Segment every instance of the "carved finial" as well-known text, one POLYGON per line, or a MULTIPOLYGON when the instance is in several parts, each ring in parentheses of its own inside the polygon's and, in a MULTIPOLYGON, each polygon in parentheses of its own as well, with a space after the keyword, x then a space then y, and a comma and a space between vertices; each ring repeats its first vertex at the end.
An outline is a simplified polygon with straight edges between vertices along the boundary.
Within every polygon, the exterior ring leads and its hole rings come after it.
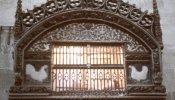
POLYGON ((153 12, 154 14, 159 15, 158 5, 157 4, 157 0, 153 0, 153 12))
POLYGON ((22 0, 18 0, 17 5, 16 16, 14 17, 18 18, 19 17, 19 13, 22 12, 22 0))
POLYGON ((162 37, 162 33, 160 21, 160 17, 158 7, 157 0, 153 0, 153 7, 154 21, 154 30, 153 31, 155 36, 159 42, 161 46, 161 48, 163 48, 162 37))
POLYGON ((17 8, 15 18, 16 18, 15 25, 15 36, 17 36, 17 37, 21 34, 22 28, 22 21, 21 16, 22 18, 22 0, 18 0, 17 4, 17 8))

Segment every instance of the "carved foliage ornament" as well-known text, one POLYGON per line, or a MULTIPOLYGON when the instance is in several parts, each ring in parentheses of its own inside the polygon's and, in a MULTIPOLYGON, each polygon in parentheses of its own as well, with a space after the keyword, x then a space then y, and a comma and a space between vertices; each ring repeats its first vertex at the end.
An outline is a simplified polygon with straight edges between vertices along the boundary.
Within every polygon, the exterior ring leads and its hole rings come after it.
POLYGON ((130 52, 148 52, 145 47, 133 38, 120 30, 114 29, 106 25, 102 24, 84 23, 79 23, 81 24, 75 23, 71 24, 70 24, 62 28, 58 28, 53 31, 48 33, 44 36, 43 37, 38 39, 29 47, 29 51, 47 51, 51 50, 50 46, 50 42, 53 41, 77 41, 83 42, 81 41, 88 42, 94 42, 98 41, 109 42, 126 42, 127 44, 126 50, 130 52))
POLYGON ((47 93, 51 92, 51 88, 49 87, 35 87, 37 86, 33 87, 26 87, 22 86, 24 87, 20 86, 14 86, 16 87, 11 87, 9 92, 12 93, 47 93))
POLYGON ((163 93, 166 91, 164 86, 128 86, 126 90, 128 94, 129 93, 142 93, 140 92, 145 93, 152 93, 156 92, 163 93))

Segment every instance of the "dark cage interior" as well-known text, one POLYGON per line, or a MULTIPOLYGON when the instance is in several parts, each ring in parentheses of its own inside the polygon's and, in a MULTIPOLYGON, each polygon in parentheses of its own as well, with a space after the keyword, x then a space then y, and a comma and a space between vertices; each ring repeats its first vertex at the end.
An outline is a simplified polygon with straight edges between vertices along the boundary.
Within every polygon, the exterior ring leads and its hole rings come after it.
POLYGON ((153 13, 151 14, 142 11, 134 6, 120 0, 49 0, 40 6, 26 12, 22 12, 22 0, 18 0, 16 15, 15 30, 16 49, 15 52, 15 70, 16 74, 15 79, 15 84, 10 89, 9 100, 49 100, 72 99, 97 99, 106 100, 110 99, 119 100, 166 100, 166 90, 162 83, 162 57, 161 52, 163 48, 161 28, 160 27, 160 18, 156 0, 153 0, 153 13))

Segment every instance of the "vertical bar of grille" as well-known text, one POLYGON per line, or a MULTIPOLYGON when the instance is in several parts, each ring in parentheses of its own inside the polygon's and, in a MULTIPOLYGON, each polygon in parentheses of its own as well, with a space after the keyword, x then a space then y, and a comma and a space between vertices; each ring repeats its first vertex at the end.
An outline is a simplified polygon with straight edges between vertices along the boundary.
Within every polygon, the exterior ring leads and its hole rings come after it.
POLYGON ((62 88, 61 83, 62 78, 61 74, 62 76, 61 69, 58 70, 57 68, 56 70, 57 74, 56 72, 57 80, 56 84, 57 86, 56 87, 57 91, 61 91, 61 86, 62 88))
POLYGON ((100 49, 98 45, 97 47, 97 61, 98 63, 96 64, 100 64, 101 61, 100 60, 104 58, 101 58, 100 51, 100 49))
POLYGON ((105 76, 106 78, 105 73, 106 73, 105 70, 107 69, 104 69, 104 90, 106 90, 105 87, 106 86, 105 81, 105 76))
POLYGON ((68 56, 67 54, 67 64, 69 65, 71 60, 70 53, 70 46, 67 46, 68 50, 67 51, 68 56))
POLYGON ((58 64, 61 64, 61 47, 60 47, 56 50, 58 50, 57 53, 58 54, 57 61, 58 59, 58 64))
POLYGON ((110 81, 111 85, 110 83, 111 87, 111 91, 113 89, 112 84, 112 79, 113 81, 112 76, 112 69, 108 69, 110 70, 110 81))
POLYGON ((58 48, 54 48, 52 53, 53 57, 52 61, 53 59, 53 65, 56 65, 56 59, 57 55, 56 54, 56 49, 58 48))
POLYGON ((75 78, 75 73, 73 68, 73 77, 74 75, 73 79, 73 83, 72 81, 73 85, 73 91, 75 88, 75 82, 74 84, 75 78))
POLYGON ((110 63, 108 64, 112 64, 111 57, 112 53, 111 55, 111 46, 109 46, 109 61, 110 63))
POLYGON ((123 49, 123 45, 121 48, 120 46, 120 50, 121 56, 120 54, 121 60, 121 64, 124 64, 124 60, 123 55, 124 57, 123 49))
POLYGON ((75 50, 76 46, 73 46, 73 64, 76 64, 76 54, 75 50))
POLYGON ((103 63, 101 63, 101 60, 100 63, 101 64, 106 64, 106 59, 105 61, 106 54, 105 56, 106 48, 105 47, 101 47, 100 54, 101 55, 103 56, 99 59, 101 59, 103 63), (102 52, 104 53, 101 53, 102 52))
POLYGON ((96 64, 100 63, 99 62, 98 55, 98 47, 96 45, 96 64))
POLYGON ((67 89, 71 90, 71 69, 69 69, 69 83, 68 81, 69 85, 69 88, 67 89))
POLYGON ((115 64, 115 52, 114 48, 116 47, 112 46, 112 59, 113 63, 111 64, 115 64))
POLYGON ((62 82, 62 89, 64 92, 65 87, 64 86, 64 79, 65 81, 64 74, 64 69, 62 69, 63 75, 62 79, 63 77, 62 82))
POLYGON ((60 64, 59 63, 58 61, 60 60, 58 60, 59 56, 59 51, 58 53, 59 47, 57 47, 56 50, 56 65, 60 64))
POLYGON ((59 64, 62 65, 63 58, 62 57, 62 46, 59 47, 59 53, 58 51, 59 55, 59 64))
POLYGON ((119 74, 119 70, 117 70, 117 78, 119 86, 118 89, 120 92, 120 83, 119 74))
POLYGON ((87 64, 87 58, 86 47, 83 47, 83 54, 84 62, 83 60, 84 64, 87 64))
POLYGON ((106 46, 107 50, 106 55, 107 55, 106 59, 107 57, 107 64, 110 64, 110 58, 109 60, 110 57, 109 52, 110 54, 109 47, 110 46, 106 46))
POLYGON ((83 47, 81 45, 80 50, 80 61, 81 59, 80 64, 83 64, 83 47))
POLYGON ((117 48, 114 48, 114 61, 115 63, 113 64, 117 64, 118 63, 117 58, 117 48))
POLYGON ((73 50, 72 52, 72 46, 68 47, 70 48, 70 65, 73 64, 73 52, 72 54, 73 50))
POLYGON ((119 64, 121 64, 120 52, 120 47, 118 47, 118 56, 119 64))
POLYGON ((89 74, 90 78, 90 81, 89 79, 90 83, 90 90, 92 90, 92 83, 91 85, 92 81, 91 79, 92 77, 91 69, 89 69, 90 71, 90 76, 89 74))
POLYGON ((119 49, 118 51, 118 48, 116 48, 116 56, 117 64, 121 63, 120 62, 119 58, 118 57, 119 54, 118 53, 119 49))
POLYGON ((66 58, 65 60, 66 56, 66 46, 61 47, 64 48, 62 50, 63 62, 62 64, 65 65, 66 58))
POLYGON ((93 47, 91 51, 91 61, 92 63, 90 64, 95 64, 95 48, 93 47))
POLYGON ((118 56, 119 64, 121 64, 120 53, 120 48, 118 46, 118 56))
MULTIPOLYGON (((103 59, 103 64, 106 64, 106 55, 105 51, 106 53, 106 48, 104 46, 103 48, 101 47, 103 51, 102 52, 104 53, 99 52, 101 53, 102 56, 103 54, 102 58, 103 56, 102 61, 103 59)), ((101 62, 100 64, 102 64, 101 62)))

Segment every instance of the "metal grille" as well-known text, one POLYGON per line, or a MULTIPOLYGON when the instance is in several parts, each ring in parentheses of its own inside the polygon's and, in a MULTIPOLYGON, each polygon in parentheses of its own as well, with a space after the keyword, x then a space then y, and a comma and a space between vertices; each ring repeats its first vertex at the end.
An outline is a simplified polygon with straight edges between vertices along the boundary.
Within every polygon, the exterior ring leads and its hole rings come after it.
POLYGON ((67 65, 84 64, 123 64, 123 50, 121 46, 114 46, 116 45, 110 46, 102 46, 90 45, 84 46, 84 45, 82 46, 58 46, 54 47, 54 60, 53 64, 56 65, 67 65))
POLYGON ((124 74, 124 70, 122 69, 53 69, 53 75, 55 78, 55 80, 53 80, 53 91, 59 91, 76 90, 114 90, 123 91, 123 90, 125 86, 124 74))
POLYGON ((54 46, 53 51, 53 58, 52 79, 53 79, 52 84, 53 92, 58 94, 57 95, 73 94, 78 92, 89 93, 97 92, 98 90, 98 93, 106 91, 114 92, 116 93, 123 92, 125 89, 125 74, 123 62, 124 62, 123 56, 124 54, 122 45, 118 46, 114 45, 95 45, 89 44, 87 45, 66 45, 54 46))

